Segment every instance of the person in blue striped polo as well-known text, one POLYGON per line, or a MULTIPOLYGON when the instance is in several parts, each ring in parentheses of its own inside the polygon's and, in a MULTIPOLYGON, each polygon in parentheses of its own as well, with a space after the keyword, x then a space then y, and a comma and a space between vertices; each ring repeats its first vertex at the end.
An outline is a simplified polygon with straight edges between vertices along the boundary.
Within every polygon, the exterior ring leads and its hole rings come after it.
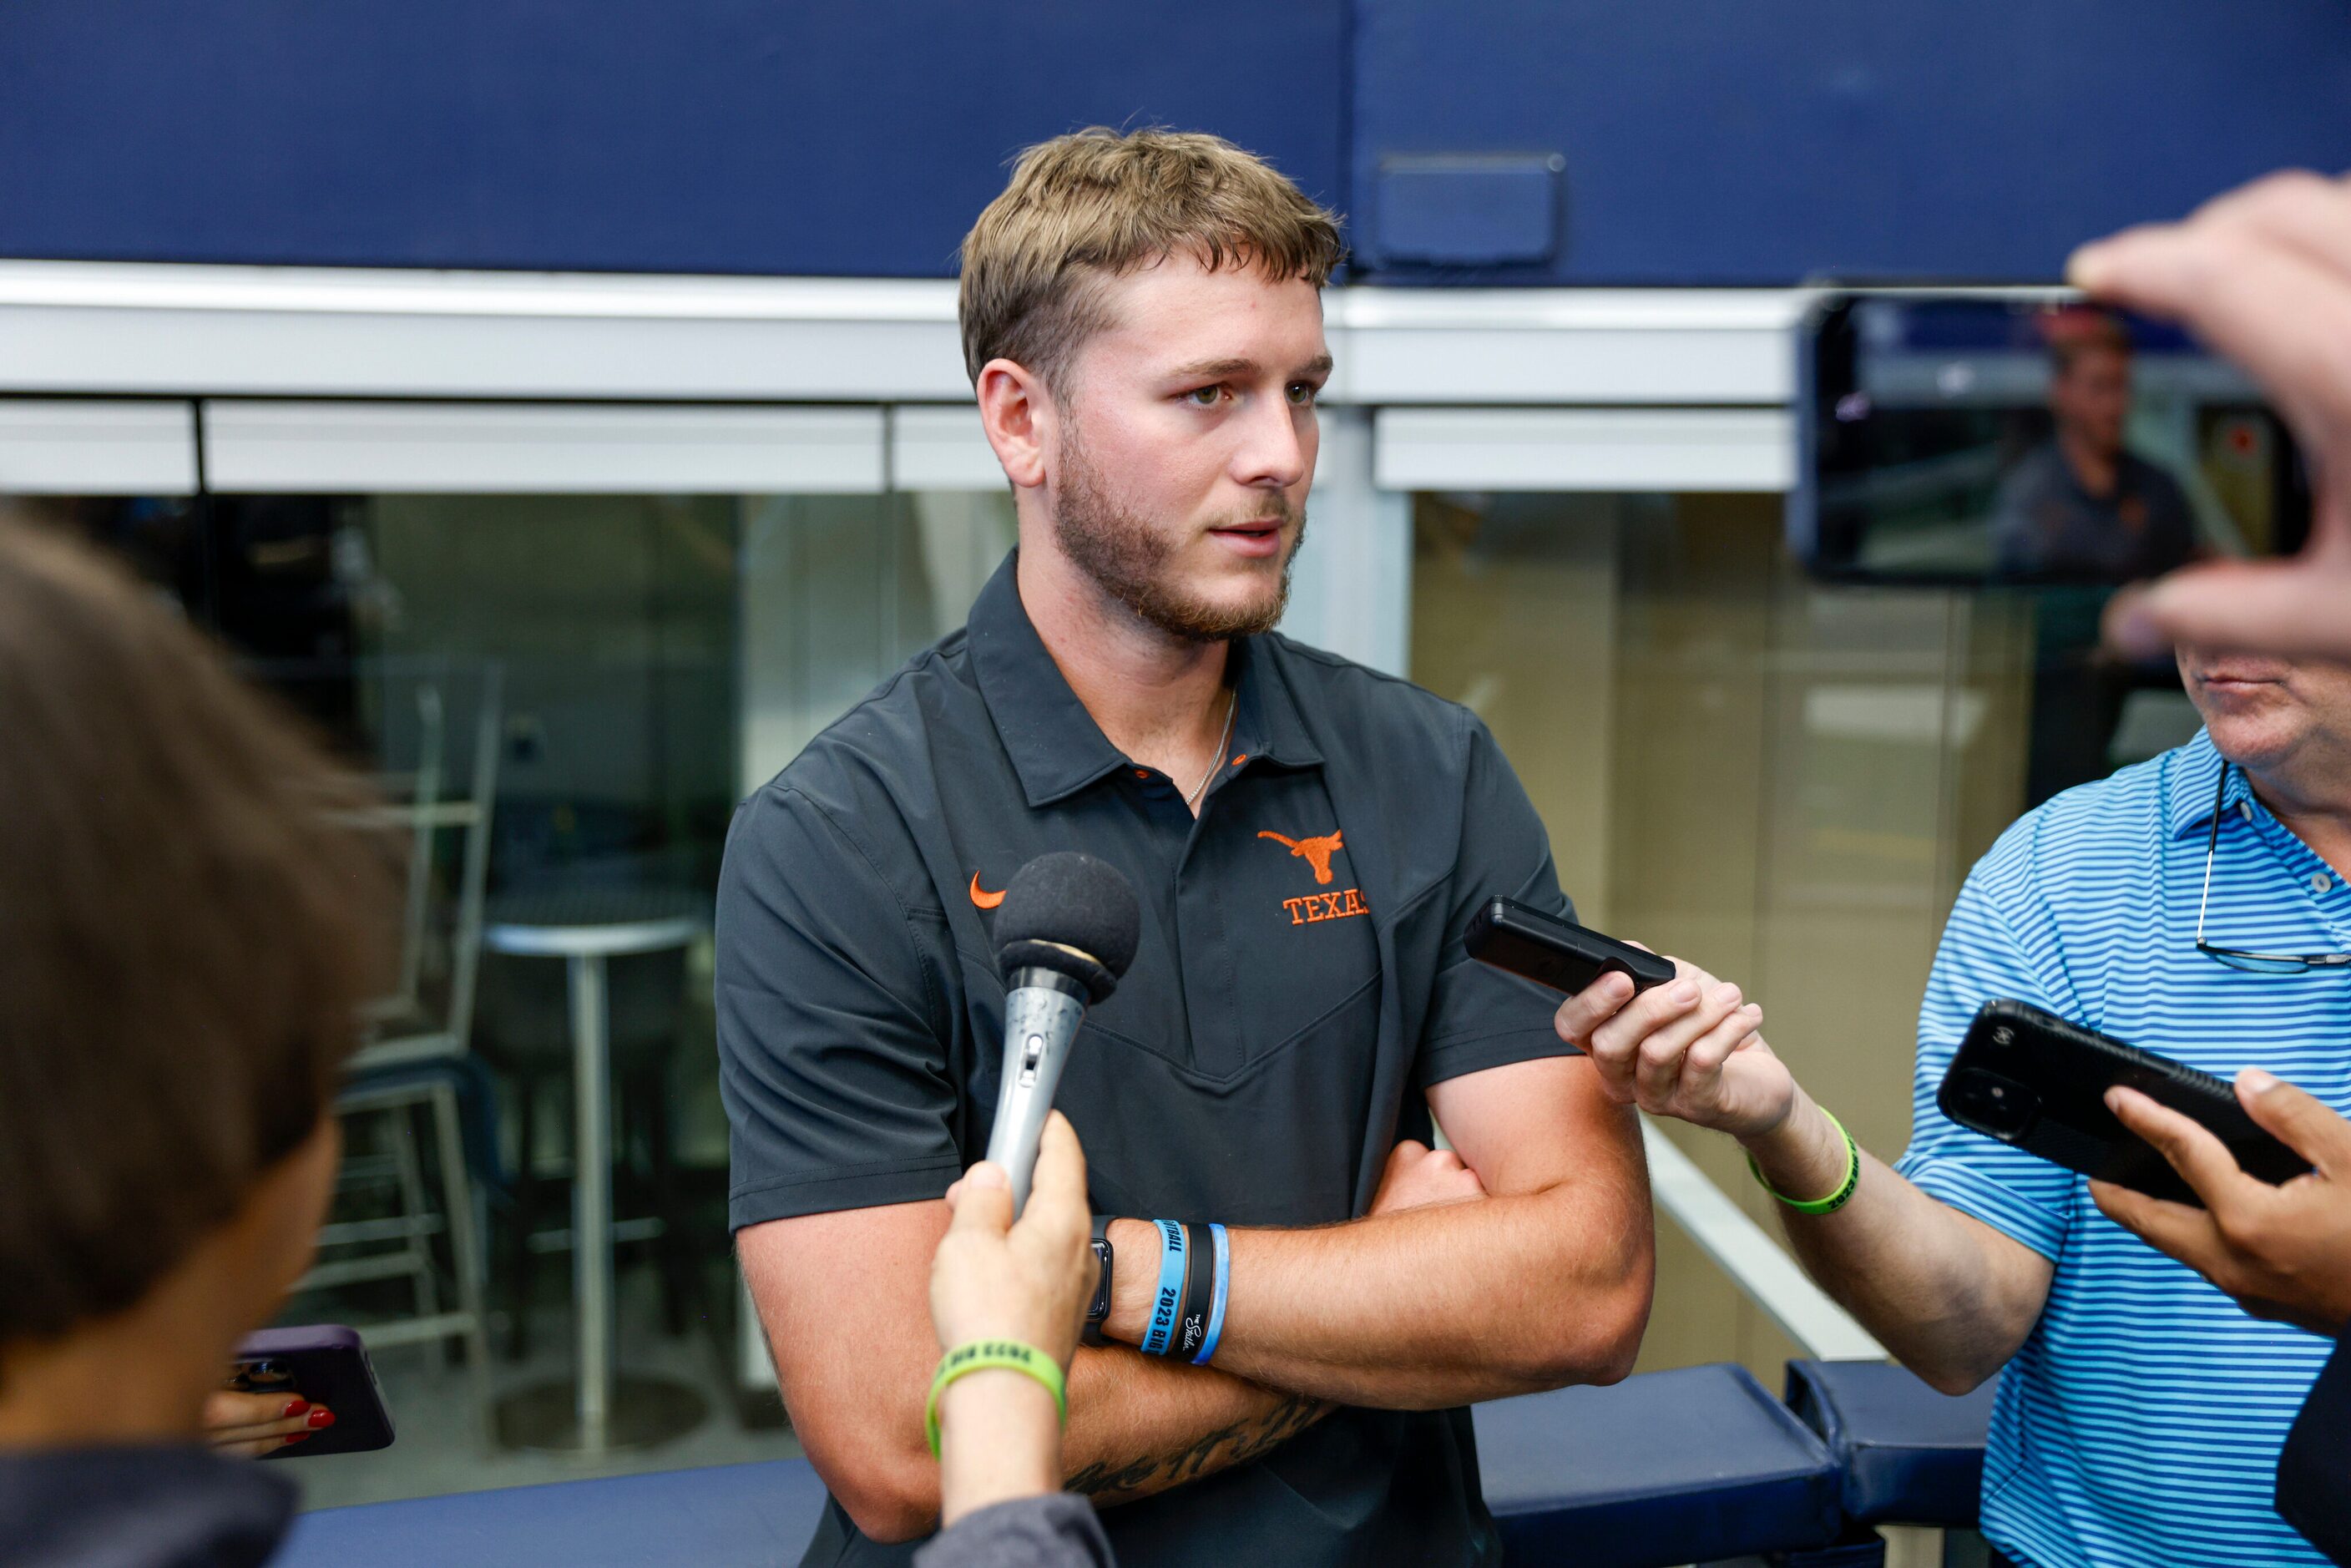
POLYGON ((1893 1167, 1858 1150, 1774 1056, 1738 988, 1679 960, 1677 981, 1631 999, 1629 980, 1611 976, 1560 1008, 1559 1032, 1586 1050, 1620 1099, 1739 1136, 1781 1207, 1792 1244, 1811 1272, 1907 1365, 1938 1388, 1960 1393, 2002 1371, 1985 1467, 1982 1531, 2011 1562, 2040 1567, 2323 1563, 2273 1510, 2273 1489, 2283 1439, 2334 1343, 2291 1323, 2262 1321, 2099 1212, 2083 1177, 1952 1124, 1935 1104, 1943 1072, 1980 1003, 2011 997, 2228 1078, 2251 1067, 2295 1082, 2338 1113, 2351 1106, 2351 967, 2329 960, 2351 949, 2351 664, 2182 651, 2181 674, 2207 727, 2192 742, 2053 800, 2015 822, 1972 871, 1946 926, 1920 1014, 1912 1144, 1893 1167))
MULTIPOLYGON (((2289 170, 2220 196, 2180 223, 2144 225, 2076 252, 2067 277, 2092 295, 2183 323, 2251 374, 2287 420, 2312 471, 2338 482, 2320 485, 2308 544, 2293 561, 2212 563, 2163 579, 2115 618, 2118 641, 2142 653, 2179 642, 2351 659, 2351 488, 2340 481, 2351 469, 2351 179, 2289 170)), ((2201 1211, 2094 1186, 2100 1209, 2229 1293, 2257 1316, 2296 1322, 2335 1340, 2336 1349, 2296 1419, 2279 1461, 2277 1511, 2335 1563, 2351 1568, 2351 1123, 2291 1084, 2246 1073, 2237 1088, 2250 1115, 2313 1162, 2313 1173, 2274 1189, 2246 1176, 2216 1139, 2144 1097, 2116 1092, 2109 1100, 2118 1116, 2159 1148, 2204 1200, 2201 1211)))

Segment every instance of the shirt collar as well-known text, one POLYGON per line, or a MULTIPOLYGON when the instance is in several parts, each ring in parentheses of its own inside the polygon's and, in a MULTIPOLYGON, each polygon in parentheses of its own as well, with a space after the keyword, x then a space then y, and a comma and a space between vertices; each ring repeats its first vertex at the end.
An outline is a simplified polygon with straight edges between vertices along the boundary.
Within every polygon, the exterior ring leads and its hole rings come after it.
POLYGON ((1306 728, 1283 664, 1290 652, 1277 635, 1237 639, 1231 652, 1238 690, 1233 739, 1228 758, 1257 758, 1286 768, 1320 767, 1324 758, 1306 728))
MULTIPOLYGON (((2201 730, 2178 751, 2173 759, 2167 822, 2168 835, 2174 838, 2209 831, 2212 812, 2216 775, 2223 763, 2207 731, 2201 730)), ((2238 811, 2252 800, 2250 786, 2241 768, 2231 768, 2221 802, 2222 811, 2238 811)))
MULTIPOLYGON (((1031 808, 1040 808, 1066 798, 1128 763, 1073 693, 1025 611, 1017 588, 1017 550, 1008 557, 976 598, 966 630, 977 685, 1031 808)), ((1229 755, 1298 767, 1319 765, 1322 758, 1308 735, 1280 664, 1276 639, 1245 637, 1232 644, 1237 694, 1229 755)))

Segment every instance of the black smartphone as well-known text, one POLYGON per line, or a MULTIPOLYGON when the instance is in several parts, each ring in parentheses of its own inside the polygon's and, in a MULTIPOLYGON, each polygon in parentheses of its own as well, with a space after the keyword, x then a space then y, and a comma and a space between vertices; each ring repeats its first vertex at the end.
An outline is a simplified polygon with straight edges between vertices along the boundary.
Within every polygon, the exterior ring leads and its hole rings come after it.
POLYGON ((1471 957, 1566 994, 1582 991, 1608 971, 1623 972, 1632 978, 1636 993, 1674 979, 1676 971, 1668 959, 1499 895, 1489 899, 1473 916, 1465 941, 1471 957))
POLYGON ((2220 1139, 2246 1172, 2275 1185, 2310 1171, 2311 1164, 2250 1119, 2226 1081, 2070 1022, 2018 1000, 1996 999, 1983 1004, 1938 1087, 1938 1105, 1951 1121, 2076 1172, 2161 1198, 2201 1207, 2200 1199, 2156 1149, 2124 1126, 2105 1105, 2104 1095, 2113 1086, 2129 1087, 2199 1122, 2220 1139))
POLYGON ((393 1426, 362 1340, 350 1326, 327 1324, 271 1329, 250 1334, 236 1346, 229 1385, 241 1393, 283 1393, 329 1409, 336 1422, 299 1443, 276 1448, 259 1457, 272 1459, 381 1449, 394 1442, 393 1426))
POLYGON ((1813 574, 1824 580, 1888 585, 2107 587, 2148 578, 2204 556, 2279 557, 2299 549, 2311 517, 2307 476, 2287 429, 2252 382, 2175 326, 2099 306, 2064 287, 1901 287, 1836 289, 1820 295, 1799 336, 1798 470, 1787 509, 1790 545, 1813 574), (2110 466, 2095 497, 2074 468, 2086 452, 2110 466))

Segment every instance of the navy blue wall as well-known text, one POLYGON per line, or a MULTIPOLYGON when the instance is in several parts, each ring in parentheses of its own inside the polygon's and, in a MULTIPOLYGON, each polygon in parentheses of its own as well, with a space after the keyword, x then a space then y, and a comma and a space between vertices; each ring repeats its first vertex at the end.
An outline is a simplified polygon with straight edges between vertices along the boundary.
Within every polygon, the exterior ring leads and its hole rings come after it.
POLYGON ((2351 164, 2351 22, 2337 0, 1202 0, 1148 9, 1081 0, 872 0, 849 5, 612 0, 11 0, 0 8, 0 255, 20 256, 947 277, 956 244, 1019 145, 1081 123, 1155 121, 1216 130, 1268 155, 1318 197, 1351 211, 1364 275, 1397 282, 1784 283, 1822 272, 2047 277, 2073 242, 2134 219, 2170 215, 2270 166, 2351 164))
POLYGON ((2177 216, 2218 191, 2279 166, 2351 167, 2351 13, 2336 0, 1366 0, 1359 8, 1353 161, 1360 246, 1377 262, 1382 225, 1375 176, 1382 159, 1425 152, 1532 152, 1562 154, 1564 222, 1559 255, 1517 274, 1535 282, 1784 283, 1823 272, 2022 279, 2053 278, 2073 245, 2134 221, 2177 216))
POLYGON ((1148 10, 1082 0, 863 0, 822 4, 743 0, 8 0, 0 6, 0 255, 20 256, 946 277, 969 222, 1003 184, 1006 160, 1021 146, 1085 123, 1160 122, 1213 128, 1273 159, 1314 194, 1335 201, 1342 171, 1343 11, 1340 0, 1198 0, 1148 10))

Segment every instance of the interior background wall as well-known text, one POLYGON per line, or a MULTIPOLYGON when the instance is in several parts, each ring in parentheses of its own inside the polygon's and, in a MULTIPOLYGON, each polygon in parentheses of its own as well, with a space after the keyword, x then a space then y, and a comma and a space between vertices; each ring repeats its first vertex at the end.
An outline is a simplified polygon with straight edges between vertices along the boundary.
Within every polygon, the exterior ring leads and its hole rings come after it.
POLYGON ((2334 0, 2070 0, 2070 4, 1694 0, 1667 7, 1604 0, 1202 0, 1176 11, 1036 0, 1011 8, 920 0, 831 7, 683 0, 654 7, 542 0, 17 0, 0 10, 0 256, 883 277, 951 277, 956 243, 1020 146, 1088 122, 1209 128, 1270 157, 1316 197, 1352 214, 1361 277, 1424 284, 1789 284, 1823 272, 2047 278, 2073 243, 2130 221, 2175 215, 2224 186, 2285 163, 2339 168, 2351 138, 2351 33, 2334 0))
POLYGON ((0 254, 22 257, 903 277, 951 277, 957 244, 1022 145, 1092 122, 1207 126, 1272 158, 1315 195, 1334 201, 1342 165, 1341 6, 1336 0, 1203 0, 1171 13, 1043 0, 1007 7, 929 0, 835 5, 684 0, 647 7, 605 0, 354 0, 324 7, 297 0, 26 0, 0 8, 0 254))

